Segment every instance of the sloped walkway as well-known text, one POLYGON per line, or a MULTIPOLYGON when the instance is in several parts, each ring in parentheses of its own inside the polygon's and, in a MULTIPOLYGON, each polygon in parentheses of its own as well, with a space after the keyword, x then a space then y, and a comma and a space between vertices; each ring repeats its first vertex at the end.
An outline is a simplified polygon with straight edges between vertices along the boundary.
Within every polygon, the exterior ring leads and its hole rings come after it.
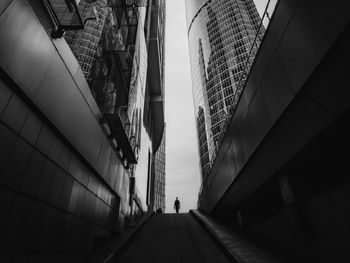
POLYGON ((245 239, 238 234, 227 228, 217 223, 214 219, 209 216, 198 210, 191 210, 190 212, 201 224, 222 246, 227 252, 233 261, 240 263, 281 263, 281 261, 274 259, 250 242, 245 239))
POLYGON ((154 214, 153 212, 149 212, 142 217, 137 223, 134 227, 129 227, 122 235, 115 238, 109 242, 103 247, 95 252, 87 261, 89 263, 108 263, 112 262, 115 255, 122 252, 128 245, 137 235, 137 234, 144 226, 150 219, 154 214))
POLYGON ((132 240, 125 250, 111 262, 126 263, 143 263, 145 262, 160 263, 227 263, 232 262, 214 240, 197 221, 193 216, 188 213, 186 214, 155 214, 138 233, 136 238, 132 240))

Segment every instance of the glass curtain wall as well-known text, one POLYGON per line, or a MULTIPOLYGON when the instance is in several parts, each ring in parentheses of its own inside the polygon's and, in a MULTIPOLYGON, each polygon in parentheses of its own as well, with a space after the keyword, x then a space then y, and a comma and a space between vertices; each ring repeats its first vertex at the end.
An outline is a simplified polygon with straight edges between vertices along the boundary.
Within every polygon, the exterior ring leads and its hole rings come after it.
POLYGON ((243 88, 244 81, 262 40, 268 21, 260 18, 270 17, 264 13, 265 8, 271 1, 235 0, 186 0, 186 12, 188 28, 188 36, 191 66, 193 95, 197 127, 198 145, 202 175, 202 181, 206 178, 214 161, 228 122, 237 103, 243 88), (257 7, 259 7, 260 15, 257 7))

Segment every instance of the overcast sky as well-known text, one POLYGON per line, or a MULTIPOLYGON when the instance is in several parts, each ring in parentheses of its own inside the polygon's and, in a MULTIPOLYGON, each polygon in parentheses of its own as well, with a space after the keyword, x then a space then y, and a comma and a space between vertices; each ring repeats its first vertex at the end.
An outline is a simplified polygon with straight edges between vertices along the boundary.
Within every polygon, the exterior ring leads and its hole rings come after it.
MULTIPOLYGON (((176 197, 179 197, 181 204, 181 212, 188 212, 189 209, 196 208, 199 188, 200 186, 200 173, 195 126, 192 92, 192 87, 186 28, 185 7, 184 0, 168 0, 166 4, 167 8, 165 66, 165 108, 166 130, 166 212, 170 213, 174 212, 173 207, 173 203, 176 197)), ((256 0, 256 4, 259 11, 263 10, 267 0, 256 0)))
POLYGON ((185 11, 184 0, 169 0, 167 3, 166 41, 165 62, 166 67, 165 72, 165 108, 166 130, 166 212, 174 212, 173 207, 174 200, 178 196, 181 202, 181 212, 187 212, 192 208, 196 208, 197 199, 200 182, 199 161, 197 147, 192 94, 192 89, 187 41, 185 11))

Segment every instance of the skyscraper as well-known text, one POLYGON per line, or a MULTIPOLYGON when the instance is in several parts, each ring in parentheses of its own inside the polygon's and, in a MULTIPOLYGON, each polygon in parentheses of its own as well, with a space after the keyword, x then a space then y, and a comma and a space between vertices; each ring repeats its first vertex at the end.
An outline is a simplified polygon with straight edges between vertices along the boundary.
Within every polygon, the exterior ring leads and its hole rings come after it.
POLYGON ((155 155, 154 160, 154 185, 152 188, 154 189, 153 196, 153 209, 156 210, 160 208, 163 211, 165 211, 165 193, 166 175, 165 171, 166 163, 166 131, 164 128, 164 131, 162 141, 155 155))
MULTIPOLYGON (((149 97, 151 104, 151 111, 154 116, 157 116, 159 112, 163 112, 164 91, 165 80, 164 76, 165 70, 165 45, 166 1, 164 0, 151 0, 150 3, 153 7, 149 10, 148 17, 150 17, 150 24, 149 29, 146 34, 148 40, 148 52, 149 56, 148 63, 148 88, 153 91, 153 96, 149 97)), ((156 210, 159 208, 165 209, 165 150, 166 136, 164 118, 163 120, 164 131, 163 129, 158 137, 161 138, 159 149, 153 152, 151 173, 149 177, 148 186, 149 191, 147 197, 147 202, 150 210, 156 210)), ((158 121, 161 121, 161 116, 154 118, 158 121)))
POLYGON ((198 136, 198 142, 200 146, 199 151, 200 157, 201 155, 200 162, 201 168, 203 174, 207 174, 209 172, 210 166, 209 154, 208 145, 208 141, 206 129, 205 118, 204 111, 202 107, 200 105, 198 112, 197 120, 198 136))
POLYGON ((210 1, 200 0, 195 1, 187 0, 186 5, 189 43, 194 101, 197 124, 198 145, 200 156, 200 162, 203 180, 209 172, 211 165, 214 160, 224 128, 225 121, 230 112, 237 102, 242 88, 239 84, 242 73, 246 70, 247 61, 253 60, 264 33, 264 28, 260 26, 261 20, 253 0, 214 0, 210 1))

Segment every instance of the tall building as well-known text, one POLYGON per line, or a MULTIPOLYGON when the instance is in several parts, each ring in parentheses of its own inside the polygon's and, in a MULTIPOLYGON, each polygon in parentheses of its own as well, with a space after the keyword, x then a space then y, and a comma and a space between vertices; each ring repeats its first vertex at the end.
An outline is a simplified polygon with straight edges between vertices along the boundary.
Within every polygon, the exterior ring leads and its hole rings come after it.
POLYGON ((209 172, 217 151, 227 117, 237 103, 242 88, 239 84, 241 76, 245 69, 247 60, 253 61, 264 32, 264 27, 259 28, 261 21, 253 0, 214 0, 210 1, 200 0, 195 1, 187 0, 186 6, 188 29, 188 39, 189 43, 195 111, 197 122, 198 145, 200 156, 200 162, 203 181, 209 172))
POLYGON ((205 118, 204 109, 201 107, 199 107, 197 119, 198 143, 200 147, 199 149, 199 153, 201 157, 200 159, 200 163, 202 171, 203 174, 207 174, 209 172, 210 166, 209 153, 208 146, 208 142, 206 129, 205 118))
POLYGON ((78 4, 78 9, 80 14, 82 18, 85 23, 84 30, 74 31, 67 31, 65 35, 65 39, 70 46, 86 78, 86 79, 90 79, 93 67, 95 62, 98 49, 101 44, 102 33, 105 26, 106 16, 113 17, 112 9, 108 9, 107 0, 98 0, 93 2, 81 0, 78 4))
MULTIPOLYGON (((152 7, 146 15, 152 19, 149 20, 150 26, 147 28, 151 29, 145 32, 148 40, 148 52, 149 56, 148 63, 148 79, 147 84, 153 92, 152 96, 148 98, 151 102, 151 112, 156 116, 155 120, 160 121, 163 117, 163 121, 162 125, 165 126, 163 115, 158 117, 158 112, 164 112, 164 103, 165 67, 165 39, 166 11, 166 0, 153 0, 148 3, 152 5, 152 7)), ((165 129, 156 137, 163 139, 159 142, 160 146, 158 150, 152 151, 155 153, 152 158, 152 167, 148 182, 149 188, 148 186, 149 191, 147 195, 147 202, 149 209, 155 211, 159 208, 165 209, 165 140, 165 129)))
POLYGON ((150 206, 149 193, 154 186, 149 183, 154 173, 154 159, 163 138, 164 124, 164 72, 163 47, 156 43, 164 43, 164 35, 165 7, 157 1, 127 0, 108 1, 104 0, 50 0, 46 1, 26 0, 1 1, 0 8, 0 182, 1 211, 6 211, 0 218, 0 231, 5 242, 2 247, 2 252, 20 254, 13 261, 49 262, 54 261, 81 262, 97 248, 123 231, 125 224, 135 216, 147 212, 150 206), (151 32, 157 32, 156 37, 151 32))
POLYGON ((153 190, 154 188, 153 197, 153 208, 156 212, 159 207, 163 211, 165 211, 165 200, 166 196, 165 196, 166 174, 165 168, 166 166, 166 130, 164 130, 163 136, 161 144, 156 153, 154 159, 154 183, 153 190))

